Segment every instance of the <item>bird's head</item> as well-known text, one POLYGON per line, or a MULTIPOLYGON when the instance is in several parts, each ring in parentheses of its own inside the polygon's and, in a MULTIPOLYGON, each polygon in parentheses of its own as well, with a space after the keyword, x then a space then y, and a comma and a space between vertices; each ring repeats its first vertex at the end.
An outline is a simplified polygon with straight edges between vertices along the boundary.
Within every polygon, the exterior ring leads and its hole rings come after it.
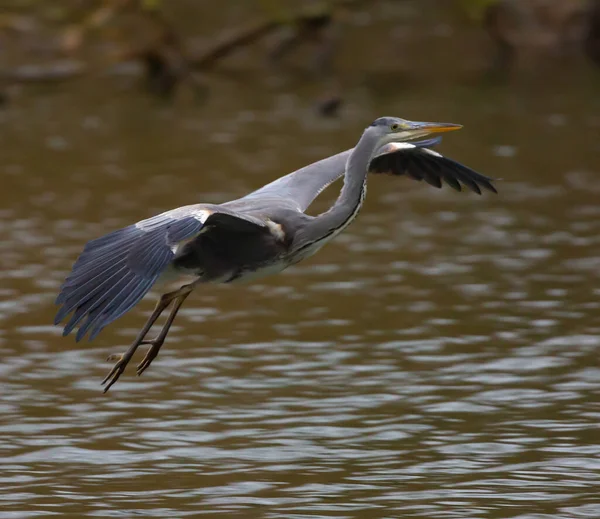
POLYGON ((389 143, 396 143, 405 142, 417 139, 433 134, 458 130, 462 128, 461 125, 449 123, 419 122, 410 121, 395 117, 380 117, 369 126, 366 131, 373 134, 377 140, 376 150, 389 143))

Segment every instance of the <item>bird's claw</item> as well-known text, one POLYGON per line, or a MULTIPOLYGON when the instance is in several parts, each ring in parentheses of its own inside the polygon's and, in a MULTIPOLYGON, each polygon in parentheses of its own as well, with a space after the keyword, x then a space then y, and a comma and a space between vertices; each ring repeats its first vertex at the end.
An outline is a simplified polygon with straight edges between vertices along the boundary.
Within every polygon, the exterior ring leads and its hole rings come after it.
POLYGON ((137 375, 140 376, 150 365, 155 358, 156 358, 161 347, 165 340, 161 340, 157 338, 150 340, 145 340, 140 344, 149 344, 150 346, 146 354, 142 360, 137 367, 137 375))
POLYGON ((122 354, 114 354, 109 356, 107 360, 113 360, 117 357, 119 359, 115 364, 111 370, 101 383, 101 385, 106 385, 102 393, 106 393, 110 388, 119 378, 124 371, 129 361, 129 358, 127 358, 122 354))
POLYGON ((138 364, 137 369, 137 375, 139 376, 148 368, 152 361, 153 360, 147 360, 146 357, 138 364))
MULTIPOLYGON (((120 378, 131 358, 131 355, 119 353, 120 354, 112 354, 107 357, 107 361, 117 361, 106 377, 102 380, 101 385, 105 385, 103 392, 106 393, 115 382, 120 378)), ((141 340, 138 345, 150 345, 150 347, 143 359, 137 367, 137 375, 140 376, 150 365, 157 356, 161 346, 164 342, 164 339, 160 340, 158 337, 151 340, 141 340)))

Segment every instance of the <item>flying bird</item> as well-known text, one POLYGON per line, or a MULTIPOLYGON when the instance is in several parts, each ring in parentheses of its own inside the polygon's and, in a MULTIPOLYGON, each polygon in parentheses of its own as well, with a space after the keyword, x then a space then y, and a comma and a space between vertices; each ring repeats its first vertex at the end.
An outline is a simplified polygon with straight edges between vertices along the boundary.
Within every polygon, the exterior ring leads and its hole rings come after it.
POLYGON ((368 172, 404 175, 440 188, 443 181, 460 192, 463 185, 479 195, 483 189, 496 193, 492 180, 432 150, 442 139, 434 134, 461 129, 458 124, 415 122, 393 117, 380 117, 365 129, 355 148, 324 159, 285 176, 239 199, 221 204, 194 204, 171 210, 110 233, 87 243, 61 288, 55 303, 60 306, 55 318, 56 325, 70 315, 63 331, 64 336, 77 328, 76 342, 87 335, 91 341, 107 326, 135 306, 153 286, 185 278, 189 280, 176 290, 162 294, 150 316, 127 351, 107 358, 118 361, 102 382, 105 392, 118 380, 139 346, 150 345, 137 370, 140 376, 156 357, 182 304, 197 285, 204 283, 228 283, 247 280, 279 272, 314 254, 340 233, 356 218, 365 198, 368 172), (316 216, 308 216, 305 212, 314 199, 327 187, 343 175, 344 179, 340 195, 330 209, 316 216), (145 338, 155 322, 172 303, 172 308, 160 332, 153 340, 145 338))

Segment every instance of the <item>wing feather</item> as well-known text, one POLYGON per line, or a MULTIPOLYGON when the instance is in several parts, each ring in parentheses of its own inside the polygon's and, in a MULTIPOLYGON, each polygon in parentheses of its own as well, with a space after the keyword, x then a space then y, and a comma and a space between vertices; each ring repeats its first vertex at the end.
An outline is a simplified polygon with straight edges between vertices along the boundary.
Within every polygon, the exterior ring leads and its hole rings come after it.
MULTIPOLYGON (((354 149, 350 149, 311 164, 278 179, 247 195, 242 200, 251 199, 255 200, 272 199, 289 201, 295 209, 304 212, 321 192, 344 175, 347 161, 354 149)), ((440 143, 442 138, 438 136, 432 138, 411 142, 410 147, 416 147, 431 148, 440 143)), ((423 180, 423 174, 417 171, 412 170, 407 172, 399 171, 393 173, 399 175, 405 173, 417 180, 423 180)), ((389 165, 395 170, 396 163, 392 160, 389 165)), ((379 160, 385 161, 383 154, 375 163, 376 167, 379 160)), ((373 168, 374 163, 372 161, 370 171, 379 172, 373 168)), ((389 171, 389 167, 383 171, 389 171)))
POLYGON ((149 291, 153 284, 152 280, 147 280, 141 283, 132 284, 127 288, 131 288, 130 293, 120 301, 120 303, 113 308, 112 311, 107 311, 105 319, 106 324, 104 324, 95 328, 90 335, 90 340, 96 337, 104 327, 107 324, 114 321, 123 315, 135 306, 144 295, 149 291))
MULTIPOLYGON (((74 283, 63 288, 60 295, 57 299, 62 306, 57 313, 55 320, 55 324, 61 321, 71 312, 76 309, 81 309, 85 303, 101 290, 104 284, 109 282, 115 276, 126 270, 123 267, 119 268, 121 263, 117 261, 110 267, 90 279, 84 281, 80 284, 74 283)), ((74 316, 65 329, 65 335, 69 333, 76 322, 74 322, 74 316)))
POLYGON ((413 157, 413 161, 415 164, 415 169, 423 170, 424 177, 430 185, 432 185, 437 188, 442 188, 442 180, 443 176, 440 170, 434 163, 420 160, 420 156, 416 155, 413 157))
POLYGON ((108 234, 88 243, 75 263, 56 300, 60 307, 55 318, 56 325, 72 313, 63 330, 64 335, 68 334, 79 325, 76 340, 80 340, 89 332, 90 341, 107 325, 125 313, 139 302, 174 258, 174 250, 179 242, 193 237, 199 233, 203 226, 197 209, 185 211, 180 210, 170 211, 108 234))
POLYGON ((442 180, 451 187, 459 191, 461 190, 461 184, 477 194, 481 194, 481 188, 497 193, 496 189, 492 183, 493 179, 483 175, 430 149, 431 140, 417 143, 394 143, 384 146, 370 164, 370 172, 397 175, 404 175, 417 180, 424 180, 431 185, 438 188, 442 187, 442 180))
POLYGON ((135 277, 130 273, 128 273, 120 279, 108 290, 106 292, 101 300, 97 300, 87 308, 84 311, 87 316, 86 320, 79 328, 76 335, 76 340, 81 340, 86 334, 86 333, 96 325, 104 313, 110 305, 117 301, 120 294, 129 286, 136 281, 135 277))
POLYGON ((72 314, 63 329, 63 335, 69 334, 77 327, 76 341, 80 340, 88 334, 90 340, 94 339, 103 328, 120 317, 136 305, 145 295, 168 266, 173 262, 178 246, 183 242, 198 236, 200 232, 215 227, 224 228, 238 232, 252 232, 260 228, 269 232, 265 222, 254 216, 237 213, 226 207, 212 206, 189 206, 170 211, 108 234, 88 243, 75 263, 71 273, 66 279, 56 300, 60 307, 55 318, 56 325, 72 314))
POLYGON ((414 155, 412 158, 412 163, 416 169, 419 168, 423 175, 423 179, 430 185, 439 189, 442 187, 442 182, 439 174, 431 164, 426 161, 421 161, 419 155, 414 155))

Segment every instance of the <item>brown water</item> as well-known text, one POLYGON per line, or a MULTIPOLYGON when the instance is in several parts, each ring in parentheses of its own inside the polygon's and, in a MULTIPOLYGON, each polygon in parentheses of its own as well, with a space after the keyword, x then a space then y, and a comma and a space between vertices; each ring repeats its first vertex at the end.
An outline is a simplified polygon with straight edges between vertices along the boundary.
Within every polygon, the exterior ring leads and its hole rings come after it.
MULTIPOLYGON (((387 73, 363 82, 358 74, 347 73, 347 107, 339 120, 320 120, 311 110, 313 84, 291 90, 290 83, 258 79, 251 70, 245 79, 214 79, 214 94, 204 107, 183 99, 168 107, 107 80, 24 93, 0 114, 1 189, 0 194, 0 410, 0 517, 143 517, 390 518, 600 518, 600 104, 596 80, 586 71, 487 89, 469 83, 427 87, 425 80, 406 85, 387 73), (491 176, 502 177, 499 196, 460 194, 394 178, 372 178, 366 205, 356 223, 317 256, 280 275, 248 286, 206 286, 189 299, 158 359, 140 379, 129 370, 105 396, 98 385, 110 367, 104 357, 125 348, 153 305, 150 297, 91 343, 76 344, 51 325, 56 291, 83 244, 91 238, 172 207, 197 202, 219 202, 236 197, 302 165, 354 145, 366 123, 383 114, 463 123, 466 129, 447 138, 439 150, 491 176)), ((336 196, 334 188, 314 211, 336 196)))

